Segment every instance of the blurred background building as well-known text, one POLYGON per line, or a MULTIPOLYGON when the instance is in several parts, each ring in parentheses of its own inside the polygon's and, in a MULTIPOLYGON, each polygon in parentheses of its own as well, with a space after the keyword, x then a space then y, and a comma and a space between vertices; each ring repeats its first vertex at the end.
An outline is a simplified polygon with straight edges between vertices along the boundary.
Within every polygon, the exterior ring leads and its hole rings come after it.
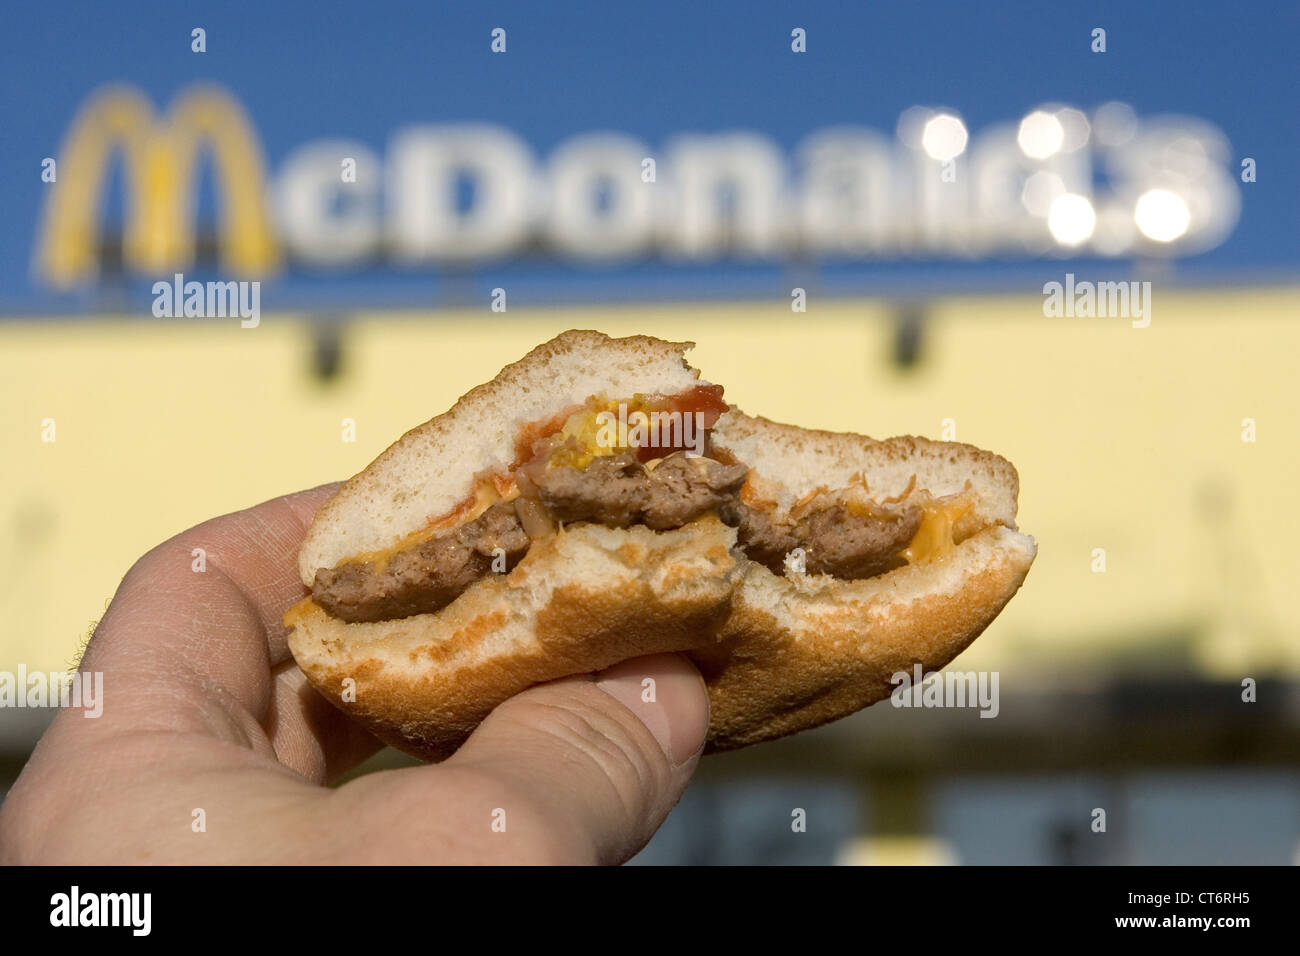
MULTIPOLYGON (((327 9, 308 3, 27 7, 10 10, 0 45, 0 179, 0 672, 68 668, 132 560, 162 539, 215 514, 355 473, 395 438, 551 335, 573 326, 697 341, 692 360, 745 410, 814 427, 965 440, 1006 454, 1021 471, 1021 523, 1041 547, 1023 593, 951 670, 999 672, 1000 713, 878 707, 813 733, 705 761, 696 784, 639 862, 1293 863, 1300 848, 1300 622, 1296 586, 1300 222, 1294 4, 971 5, 954 1, 900 5, 736 3, 633 6, 388 4, 327 9), (260 281, 255 318, 167 317, 161 302, 175 282, 260 281), (1076 289, 1130 281, 1150 293, 1089 317, 1076 289), (1053 310, 1052 282, 1076 308, 1053 310)), ((0 708, 0 794, 17 774, 50 712, 0 708)))

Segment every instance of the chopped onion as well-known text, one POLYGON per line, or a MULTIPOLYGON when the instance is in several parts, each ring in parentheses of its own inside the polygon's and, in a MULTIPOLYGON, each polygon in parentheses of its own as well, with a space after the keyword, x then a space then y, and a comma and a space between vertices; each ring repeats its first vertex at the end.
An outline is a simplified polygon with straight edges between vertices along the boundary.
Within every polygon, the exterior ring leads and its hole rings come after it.
POLYGON ((530 539, 537 539, 553 536, 556 531, 556 526, 547 509, 538 501, 532 498, 521 496, 515 500, 515 510, 523 529, 530 539))

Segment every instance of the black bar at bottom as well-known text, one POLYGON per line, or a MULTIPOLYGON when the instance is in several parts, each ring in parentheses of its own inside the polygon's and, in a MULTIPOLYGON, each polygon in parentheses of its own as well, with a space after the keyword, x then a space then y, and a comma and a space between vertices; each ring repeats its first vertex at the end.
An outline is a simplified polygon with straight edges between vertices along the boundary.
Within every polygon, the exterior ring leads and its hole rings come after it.
POLYGON ((621 920, 634 940, 688 918, 708 936, 725 932, 729 938, 770 934, 778 924, 813 945, 827 933, 856 935, 864 944, 936 934, 959 940, 964 932, 984 942, 1094 938, 1185 939, 1194 936, 1230 943, 1253 931, 1280 931, 1291 922, 1296 881, 1294 869, 1225 867, 1021 868, 964 867, 775 870, 626 868, 613 873, 574 869, 549 873, 465 869, 453 874, 422 869, 234 868, 64 868, 8 869, 0 906, 6 938, 40 935, 213 942, 222 939, 339 943, 384 923, 411 933, 451 924, 489 935, 495 945, 511 933, 581 923, 585 934, 598 924, 616 932, 621 920))

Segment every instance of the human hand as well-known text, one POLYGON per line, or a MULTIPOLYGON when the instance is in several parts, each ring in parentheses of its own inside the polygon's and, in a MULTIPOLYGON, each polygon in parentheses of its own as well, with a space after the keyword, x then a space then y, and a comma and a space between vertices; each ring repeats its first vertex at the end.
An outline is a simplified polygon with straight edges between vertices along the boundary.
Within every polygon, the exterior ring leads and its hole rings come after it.
POLYGON ((281 616, 303 593, 295 556, 310 518, 337 487, 331 484, 208 521, 154 548, 129 570, 87 648, 79 670, 104 673, 104 710, 96 720, 71 707, 58 713, 0 810, 0 863, 619 863, 645 844, 683 793, 702 751, 709 719, 704 683, 691 663, 674 654, 643 658, 601 672, 539 685, 498 706, 454 756, 441 764, 372 773, 332 789, 328 785, 382 746, 314 692, 290 657, 281 616), (655 679, 657 703, 642 703, 642 679, 655 679), (206 571, 192 570, 194 548, 205 550, 206 571))

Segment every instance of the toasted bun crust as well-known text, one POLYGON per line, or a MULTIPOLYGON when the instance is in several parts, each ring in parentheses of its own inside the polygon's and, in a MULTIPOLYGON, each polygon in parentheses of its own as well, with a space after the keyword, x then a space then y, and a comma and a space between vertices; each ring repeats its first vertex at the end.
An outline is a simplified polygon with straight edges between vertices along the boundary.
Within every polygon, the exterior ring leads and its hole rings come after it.
MULTIPOLYGON (((315 688, 390 745, 429 760, 448 756, 496 705, 535 683, 597 670, 646 653, 685 652, 702 669, 712 702, 709 750, 733 749, 823 724, 889 696, 892 675, 920 662, 927 671, 944 666, 980 634, 1020 587, 1036 554, 1034 540, 1014 530, 1019 478, 1009 461, 971 446, 907 437, 876 441, 862 436, 801 429, 731 410, 712 432, 715 446, 751 466, 783 510, 816 488, 840 489, 861 471, 873 497, 894 497, 913 487, 943 496, 972 488, 976 504, 954 526, 957 548, 944 558, 856 581, 793 573, 781 576, 747 559, 736 545, 736 532, 711 516, 666 533, 575 524, 552 539, 535 542, 514 571, 485 577, 440 612, 385 622, 346 624, 306 599, 288 613, 290 649, 315 688)), ((512 461, 516 429, 599 394, 673 393, 699 383, 681 356, 688 345, 641 337, 614 340, 593 332, 569 332, 544 345, 461 399, 449 412, 407 433, 320 510, 304 542, 299 564, 308 586, 316 572, 359 552, 389 546, 468 495, 475 474, 512 461)))
POLYGON ((944 667, 982 633, 1020 587, 1037 552, 1032 538, 996 525, 959 544, 950 557, 930 565, 907 566, 874 579, 840 581, 829 576, 777 576, 760 564, 749 563, 737 589, 732 611, 715 644, 689 654, 704 675, 710 694, 711 716, 707 752, 733 749, 805 730, 841 718, 889 696, 894 687, 890 678, 900 670, 911 676, 913 663, 921 663, 925 672, 944 667))

